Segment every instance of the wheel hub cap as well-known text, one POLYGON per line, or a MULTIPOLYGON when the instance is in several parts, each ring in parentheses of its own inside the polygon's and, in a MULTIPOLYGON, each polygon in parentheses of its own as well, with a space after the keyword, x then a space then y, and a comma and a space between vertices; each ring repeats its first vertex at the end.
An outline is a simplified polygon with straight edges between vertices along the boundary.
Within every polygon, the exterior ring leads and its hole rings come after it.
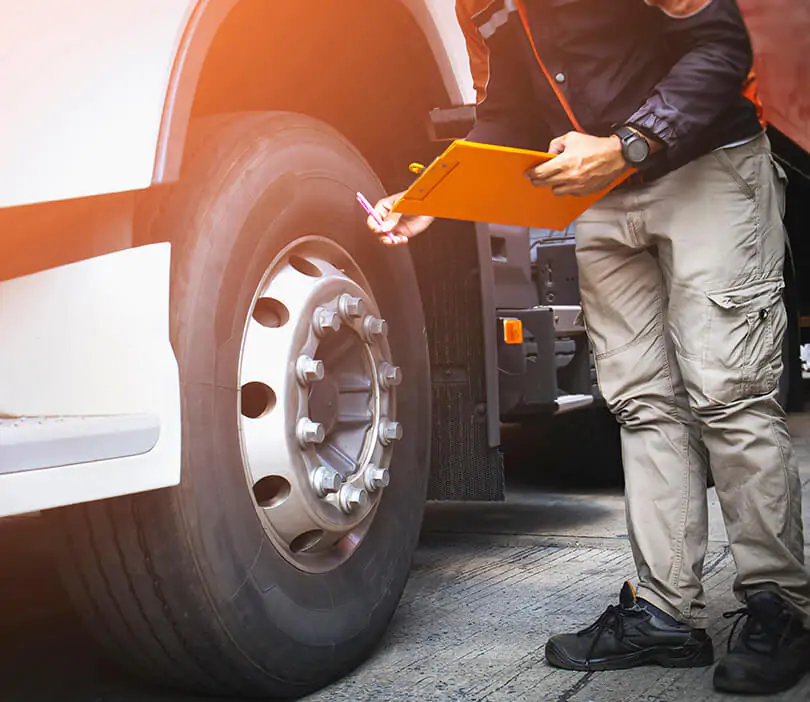
POLYGON ((394 365, 387 337, 387 324, 359 267, 343 249, 327 239, 307 237, 286 248, 271 266, 257 293, 245 328, 239 372, 241 391, 240 432, 245 473, 261 521, 281 554, 298 567, 315 573, 334 568, 351 555, 366 533, 390 479, 390 463, 395 444, 402 436, 402 427, 396 420, 396 389, 402 381, 402 371, 394 365))

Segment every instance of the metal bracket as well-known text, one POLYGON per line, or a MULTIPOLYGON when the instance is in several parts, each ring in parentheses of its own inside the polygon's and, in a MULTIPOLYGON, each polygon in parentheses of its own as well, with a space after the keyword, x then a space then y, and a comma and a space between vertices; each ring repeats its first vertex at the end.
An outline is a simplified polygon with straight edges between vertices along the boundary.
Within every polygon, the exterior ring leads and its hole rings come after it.
POLYGON ((571 336, 585 334, 586 330, 582 309, 578 304, 573 306, 552 306, 551 309, 553 313, 555 332, 557 336, 571 336))

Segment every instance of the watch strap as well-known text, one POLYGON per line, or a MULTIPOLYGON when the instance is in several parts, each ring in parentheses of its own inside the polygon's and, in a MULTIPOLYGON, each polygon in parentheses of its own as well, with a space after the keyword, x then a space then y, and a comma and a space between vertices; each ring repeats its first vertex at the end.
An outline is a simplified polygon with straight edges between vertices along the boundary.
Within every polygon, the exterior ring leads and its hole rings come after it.
POLYGON ((627 140, 636 137, 641 136, 635 131, 626 125, 622 125, 613 130, 612 134, 616 134, 623 143, 627 140))

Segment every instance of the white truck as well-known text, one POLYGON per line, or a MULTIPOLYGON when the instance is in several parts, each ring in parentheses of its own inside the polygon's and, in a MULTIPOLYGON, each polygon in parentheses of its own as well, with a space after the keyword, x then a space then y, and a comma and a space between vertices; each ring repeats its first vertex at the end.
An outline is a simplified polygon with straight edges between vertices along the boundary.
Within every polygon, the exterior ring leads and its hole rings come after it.
MULTIPOLYGON (((0 0, 0 518, 41 511, 70 594, 101 643, 129 666, 166 684, 212 694, 293 697, 320 687, 358 665, 378 642, 400 599, 417 543, 425 499, 503 499, 500 422, 533 421, 599 404, 579 311, 570 238, 552 238, 530 258, 530 231, 442 221, 410 247, 384 248, 369 234, 354 196, 358 190, 373 199, 408 185, 410 161, 429 162, 449 136, 460 136, 475 98, 465 46, 450 0, 0 0), (523 323, 523 343, 507 344, 502 331, 506 319, 523 323)), ((786 135, 783 155, 807 174, 804 149, 786 135)))

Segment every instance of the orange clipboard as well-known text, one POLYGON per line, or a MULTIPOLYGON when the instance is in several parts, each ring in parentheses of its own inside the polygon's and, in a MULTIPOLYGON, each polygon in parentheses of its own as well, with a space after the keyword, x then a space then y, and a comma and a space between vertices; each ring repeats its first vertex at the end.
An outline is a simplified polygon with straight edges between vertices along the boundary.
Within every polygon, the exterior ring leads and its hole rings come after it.
POLYGON ((603 191, 589 196, 555 196, 549 188, 536 188, 525 176, 526 170, 555 157, 548 153, 455 140, 419 177, 393 206, 393 212, 484 223, 556 230, 563 230, 596 202, 631 175, 626 173, 603 191))

